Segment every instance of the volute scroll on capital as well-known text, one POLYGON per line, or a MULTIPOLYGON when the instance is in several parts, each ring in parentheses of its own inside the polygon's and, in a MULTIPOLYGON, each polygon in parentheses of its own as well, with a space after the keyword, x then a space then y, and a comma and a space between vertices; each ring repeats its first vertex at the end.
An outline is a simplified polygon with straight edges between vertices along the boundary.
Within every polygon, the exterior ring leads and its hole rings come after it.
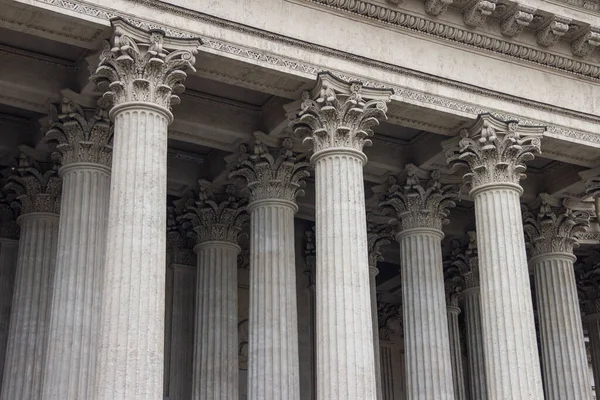
POLYGON ((152 103, 167 110, 180 102, 179 94, 184 91, 183 83, 187 76, 185 70, 195 71, 195 56, 201 43, 200 39, 183 39, 167 37, 164 32, 159 30, 145 31, 131 25, 120 18, 111 19, 114 32, 111 43, 105 42, 98 67, 90 79, 95 83, 116 106, 131 102, 152 103))
POLYGON ((589 225, 590 214, 585 211, 574 210, 568 207, 565 199, 557 199, 545 193, 539 195, 537 203, 538 207, 536 211, 525 209, 523 213, 524 226, 524 230, 527 247, 533 257, 550 253, 566 253, 573 254, 573 249, 578 246, 577 238, 577 234, 584 232, 589 225))
POLYGON ((362 153, 363 147, 372 144, 369 137, 373 136, 373 127, 379 124, 380 119, 386 119, 387 105, 393 93, 393 90, 368 88, 360 82, 346 82, 334 76, 328 72, 318 74, 316 87, 310 92, 303 92, 300 110, 290 122, 295 134, 312 143, 315 154, 327 149, 349 149, 362 153))
POLYGON ((245 200, 236 195, 236 188, 231 184, 226 186, 224 193, 214 193, 206 182, 200 181, 200 189, 196 199, 188 199, 184 214, 178 217, 191 236, 196 239, 197 244, 209 241, 219 241, 237 244, 245 226, 249 220, 245 200))
POLYGON ((296 197, 304 195, 305 179, 310 176, 309 169, 311 164, 305 161, 305 155, 298 155, 293 150, 294 144, 292 138, 283 138, 278 149, 269 149, 265 143, 257 136, 253 146, 252 153, 247 145, 242 145, 241 153, 236 166, 229 175, 229 179, 239 177, 244 179, 250 194, 249 200, 250 204, 262 200, 268 200, 272 199, 283 200, 295 203, 296 197))
POLYGON ((60 212, 62 185, 62 180, 58 175, 58 166, 52 160, 52 166, 47 169, 41 168, 38 163, 22 152, 17 166, 8 177, 4 190, 8 192, 12 192, 16 195, 16 199, 21 207, 21 216, 32 213, 50 213, 59 214, 60 212))
POLYGON ((449 209, 455 206, 459 196, 459 189, 456 185, 442 184, 440 180, 440 172, 436 170, 431 172, 422 170, 409 163, 406 167, 406 180, 403 186, 398 185, 395 177, 391 176, 388 181, 387 191, 380 194, 380 202, 379 206, 383 212, 396 216, 400 232, 408 229, 421 228, 428 228, 441 231, 443 225, 448 224, 449 209))
POLYGON ((50 118, 52 123, 44 138, 47 143, 56 145, 56 150, 59 155, 62 166, 78 163, 91 163, 98 164, 111 168, 112 161, 113 127, 109 118, 108 113, 111 106, 110 101, 106 98, 99 98, 95 112, 86 112, 79 104, 64 96, 58 110, 52 107, 50 118))
POLYGON ((516 121, 502 121, 488 114, 482 114, 471 128, 461 130, 460 137, 447 140, 443 144, 448 162, 454 169, 463 168, 469 170, 462 176, 466 183, 474 189, 487 184, 500 184, 505 183, 516 185, 525 178, 526 162, 534 159, 534 154, 541 153, 541 139, 547 128, 540 126, 529 126, 521 125, 516 121))

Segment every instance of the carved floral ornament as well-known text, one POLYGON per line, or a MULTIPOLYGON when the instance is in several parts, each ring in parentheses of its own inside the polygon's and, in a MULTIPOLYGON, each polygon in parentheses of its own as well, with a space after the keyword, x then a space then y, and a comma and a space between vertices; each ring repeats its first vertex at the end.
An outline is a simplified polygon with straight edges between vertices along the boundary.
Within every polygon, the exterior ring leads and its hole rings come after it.
POLYGON ((455 283, 460 283, 460 291, 471 288, 480 286, 479 266, 478 261, 476 231, 468 231, 469 242, 466 246, 462 246, 458 240, 452 240, 452 251, 450 259, 444 263, 444 267, 453 273, 457 272, 460 276, 460 282, 455 282, 455 283))
POLYGON ((242 177, 247 183, 247 187, 250 193, 250 204, 259 200, 276 199, 285 200, 295 202, 296 197, 304 194, 305 178, 309 177, 310 163, 304 161, 305 156, 299 156, 292 151, 293 143, 292 138, 283 138, 278 149, 270 149, 257 137, 251 154, 248 147, 244 144, 236 168, 230 173, 229 178, 242 177))
POLYGON ((600 314, 600 252, 594 250, 585 257, 581 257, 582 261, 575 264, 575 273, 579 300, 582 313, 587 316, 595 314, 600 314))
POLYGON ((56 144, 56 149, 60 155, 61 162, 63 166, 78 162, 95 163, 110 167, 112 163, 112 152, 113 130, 108 114, 111 105, 109 99, 103 98, 98 100, 97 107, 93 113, 86 113, 81 106, 65 96, 62 100, 59 111, 52 106, 50 117, 52 124, 44 139, 47 143, 56 144))
POLYGON ((474 189, 483 185, 495 183, 508 183, 518 185, 521 179, 525 179, 526 162, 534 159, 534 154, 541 152, 541 137, 545 131, 545 127, 537 126, 523 126, 515 121, 501 121, 488 114, 482 114, 471 128, 461 130, 459 139, 453 138, 443 143, 448 163, 455 169, 465 168, 469 171, 463 175, 463 179, 474 189))
POLYGON ((383 212, 396 216, 400 227, 399 231, 416 228, 429 228, 441 230, 443 225, 448 223, 449 208, 456 206, 455 201, 459 199, 459 188, 454 185, 445 185, 440 182, 440 175, 439 171, 426 172, 411 164, 407 164, 406 169, 406 180, 403 186, 397 185, 395 176, 389 178, 387 191, 380 195, 380 207, 383 212))
POLYGON ((393 240, 392 227, 386 224, 377 224, 374 220, 373 213, 369 212, 367 214, 367 229, 368 251, 368 258, 369 266, 376 269, 379 262, 384 261, 383 254, 383 247, 391 244, 393 240))
POLYGON ((314 152, 318 153, 323 150, 335 148, 345 148, 362 152, 363 147, 373 144, 369 138, 373 135, 373 127, 379 124, 379 119, 386 119, 387 105, 394 91, 383 89, 366 88, 359 82, 346 82, 327 72, 318 74, 316 87, 311 92, 303 92, 300 110, 291 122, 295 134, 302 137, 313 144, 314 152))
POLYGON ((21 209, 21 215, 38 212, 59 214, 61 198, 62 182, 58 175, 57 171, 58 167, 55 163, 51 168, 44 170, 34 161, 29 157, 22 153, 19 159, 19 164, 8 178, 4 190, 8 192, 13 192, 16 196, 16 200, 20 203, 21 209))
MULTIPOLYGON (((16 223, 20 209, 20 204, 14 202, 10 195, 3 189, 0 192, 0 238, 12 239, 16 240, 19 238, 20 228, 17 222, 16 223)), ((6 179, 2 178, 0 181, 0 188, 4 188, 6 184, 6 179)))
POLYGON ((225 189, 225 193, 217 193, 216 195, 206 182, 199 181, 200 189, 197 196, 197 200, 191 199, 187 202, 184 214, 178 218, 184 223, 183 227, 187 229, 191 228, 190 235, 195 238, 198 244, 209 241, 223 241, 237 244, 244 227, 250 221, 244 204, 245 200, 240 198, 236 194, 236 188, 232 185, 228 185, 225 189))
POLYGON ((589 225, 589 213, 570 209, 566 204, 566 200, 561 200, 554 198, 547 194, 541 193, 538 200, 539 208, 537 212, 527 210, 523 211, 524 229, 526 242, 532 256, 536 256, 551 253, 559 252, 572 254, 574 247, 578 247, 577 238, 577 234, 584 232, 589 225))
POLYGON ((166 245, 167 253, 172 264, 176 264, 192 266, 196 266, 196 258, 193 249, 193 243, 189 243, 194 240, 188 233, 184 227, 183 221, 179 218, 184 214, 183 203, 186 199, 179 199, 167 207, 167 230, 166 245))
POLYGON ((183 92, 184 88, 183 83, 187 76, 184 70, 195 72, 195 56, 201 43, 199 39, 182 39, 166 37, 164 32, 158 30, 146 32, 129 24, 122 19, 117 18, 111 20, 114 31, 111 43, 105 41, 98 68, 90 79, 95 82, 100 90, 105 91, 104 96, 108 97, 116 106, 129 102, 140 102, 153 103, 167 109, 180 102, 179 94, 183 92))

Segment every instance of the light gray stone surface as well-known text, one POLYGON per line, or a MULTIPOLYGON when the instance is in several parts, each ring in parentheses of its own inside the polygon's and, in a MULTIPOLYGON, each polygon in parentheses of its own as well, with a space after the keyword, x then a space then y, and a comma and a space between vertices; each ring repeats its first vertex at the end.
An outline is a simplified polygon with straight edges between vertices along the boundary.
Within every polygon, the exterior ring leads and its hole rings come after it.
POLYGON ((456 400, 467 400, 467 395, 465 381, 461 343, 460 333, 458 319, 461 309, 455 306, 448 306, 447 309, 448 325, 450 348, 450 353, 452 368, 453 385, 456 400))
POLYGON ((462 291, 464 315, 465 315, 467 355, 469 378, 469 391, 471 398, 476 399, 484 400, 488 399, 485 372, 485 359, 483 343, 480 297, 480 290, 479 286, 475 286, 462 291))
POLYGON ((55 269, 59 219, 58 214, 43 212, 33 212, 20 217, 19 222, 21 229, 15 282, 3 379, 1 400, 39 400, 41 396, 42 374, 47 351, 49 315, 52 290, 52 281, 55 269))
POLYGON ((13 239, 0 238, 0 392, 2 387, 2 379, 7 349, 7 344, 9 329, 9 325, 15 278, 16 272, 18 249, 18 241, 13 239))
POLYGON ((379 322, 377 308, 377 296, 376 277, 379 272, 378 268, 373 266, 369 266, 370 300, 371 298, 371 312, 373 331, 374 354, 376 386, 377 394, 377 399, 379 400, 383 399, 382 388, 381 364, 379 334, 379 322))

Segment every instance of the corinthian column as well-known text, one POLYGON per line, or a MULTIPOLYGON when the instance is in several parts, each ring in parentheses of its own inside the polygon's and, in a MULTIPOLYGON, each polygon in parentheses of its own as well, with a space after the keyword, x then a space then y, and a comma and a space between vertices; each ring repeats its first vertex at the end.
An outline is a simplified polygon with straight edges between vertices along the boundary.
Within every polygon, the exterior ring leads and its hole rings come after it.
POLYGON ((315 168, 317 259, 316 263, 317 277, 317 398, 332 400, 376 400, 376 391, 368 263, 363 167, 368 160, 362 150, 365 144, 370 144, 371 128, 384 118, 391 92, 386 90, 366 89, 359 83, 348 83, 341 81, 329 74, 319 74, 317 84, 311 93, 304 93, 300 111, 292 124, 295 131, 313 144, 314 152, 311 158, 315 168))
POLYGON ((383 261, 382 247, 390 244, 392 240, 391 230, 389 226, 376 225, 373 220, 373 215, 367 214, 367 228, 369 271, 370 284, 371 306, 371 313, 373 329, 374 355, 376 378, 377 400, 383 400, 382 383, 379 332, 379 326, 376 277, 379 273, 377 266, 380 261, 383 261))
POLYGON ((47 352, 49 314, 56 257, 60 202, 61 181, 54 168, 43 171, 23 154, 14 175, 10 176, 5 188, 15 192, 21 205, 21 215, 17 221, 20 226, 20 236, 14 290, 2 387, 0 400, 39 400, 41 396, 42 374, 47 352))
POLYGON ((477 239, 475 230, 468 232, 469 242, 466 252, 456 255, 453 261, 453 265, 461 271, 463 288, 461 292, 461 296, 463 301, 463 310, 465 317, 467 354, 469 377, 469 392, 472 399, 487 400, 487 390, 485 374, 485 361, 483 343, 482 325, 480 305, 480 286, 477 251, 477 239))
POLYGON ((307 168, 311 165, 292 153, 293 141, 289 137, 282 140, 280 150, 270 151, 257 136, 252 155, 246 153, 242 155, 239 165, 230 175, 244 178, 250 192, 248 208, 251 221, 250 235, 249 328, 248 361, 248 400, 300 400, 298 346, 294 226, 294 216, 298 209, 295 200, 297 195, 302 194, 303 179, 309 176, 307 168))
POLYGON ((525 247, 524 236, 519 199, 523 190, 518 182, 524 177, 525 161, 533 159, 533 152, 540 152, 540 137, 546 128, 540 127, 520 126, 515 122, 502 122, 486 114, 481 116, 473 127, 461 131, 461 137, 446 142, 445 146, 452 147, 447 154, 449 163, 469 168, 464 178, 472 187, 470 194, 473 198, 475 207, 481 281, 481 312, 483 319, 483 329, 488 396, 493 399, 542 399, 543 395, 525 247))
POLYGON ((573 253, 573 247, 577 244, 576 233, 584 231, 589 224, 589 214, 579 211, 573 211, 562 202, 542 193, 538 201, 539 209, 536 213, 527 211, 523 214, 525 233, 531 256, 530 262, 534 274, 540 329, 542 362, 546 400, 571 400, 592 398, 588 367, 573 264, 576 259, 573 253))
POLYGON ((100 99, 95 115, 87 115, 81 107, 68 98, 64 98, 52 125, 45 138, 48 143, 58 143, 56 150, 60 153, 62 164, 59 173, 63 179, 63 190, 59 228, 56 272, 50 312, 48 355, 45 367, 42 393, 44 400, 73 400, 93 397, 93 387, 96 368, 101 286, 103 277, 110 180, 112 133, 108 116, 108 100, 100 99))
MULTIPOLYGON (((13 292, 15 279, 18 248, 19 227, 16 221, 18 210, 10 205, 10 199, 2 192, 0 192, 0 392, 2 387, 2 379, 7 348, 7 344, 13 292)), ((6 182, 2 181, 0 184, 3 188, 6 182)))
POLYGON ((467 400, 465 383, 461 341, 458 317, 461 311, 459 307, 459 297, 463 287, 463 280, 460 274, 460 271, 452 261, 445 264, 444 273, 446 302, 450 349, 450 353, 452 368, 453 385, 456 400, 467 400))
POLYGON ((455 399, 452 376, 452 369, 446 308, 441 243, 443 236, 442 225, 447 223, 448 208, 455 205, 453 200, 457 199, 457 187, 440 184, 438 171, 429 173, 409 164, 406 169, 406 183, 402 186, 392 184, 382 196, 381 207, 397 216, 399 224, 396 240, 400 243, 401 263, 401 282, 403 293, 404 338, 407 379, 407 397, 411 399, 430 399, 451 400, 455 399))
POLYGON ((192 201, 187 208, 187 213, 181 217, 191 224, 197 243, 194 250, 197 254, 196 317, 194 340, 193 381, 192 400, 222 400, 239 399, 238 345, 237 259, 240 250, 238 239, 243 227, 248 219, 245 209, 235 195, 235 188, 229 185, 225 194, 215 194, 209 187, 209 182, 200 181, 200 192, 197 201, 192 201))
POLYGON ((166 189, 167 128, 173 119, 170 106, 179 102, 177 94, 182 91, 186 68, 192 70, 199 41, 168 38, 161 31, 145 32, 131 26, 120 19, 112 20, 114 32, 111 44, 105 43, 98 68, 92 78, 114 104, 109 116, 114 122, 114 143, 104 278, 102 294, 101 321, 96 379, 96 400, 120 399, 137 400, 161 399, 163 390, 164 350, 165 269, 166 189))

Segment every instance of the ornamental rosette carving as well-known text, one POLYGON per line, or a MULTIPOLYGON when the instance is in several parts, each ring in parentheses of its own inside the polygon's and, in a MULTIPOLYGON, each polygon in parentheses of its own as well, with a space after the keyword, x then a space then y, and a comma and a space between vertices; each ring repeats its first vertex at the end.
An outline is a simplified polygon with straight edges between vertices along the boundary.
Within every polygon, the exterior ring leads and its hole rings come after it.
POLYGON ((200 44, 200 40, 170 38, 165 36, 164 32, 157 30, 147 32, 132 26, 121 19, 111 20, 114 30, 112 43, 104 42, 99 64, 91 79, 97 85, 99 89, 105 92, 104 96, 109 98, 115 106, 130 102, 143 102, 152 103, 168 109, 172 106, 180 103, 179 95, 184 89, 183 83, 187 76, 185 70, 195 71, 195 55, 200 44))
POLYGON ((61 198, 62 182, 57 173, 58 166, 55 163, 50 169, 44 170, 39 165, 26 155, 22 153, 19 159, 19 166, 13 170, 11 175, 8 178, 4 190, 8 192, 13 192, 16 196, 15 200, 20 204, 22 215, 38 212, 52 213, 59 214, 61 198))
POLYGON ((373 144, 369 138, 373 135, 373 127, 379 124, 379 120, 386 119, 387 105, 393 92, 391 90, 367 88, 360 82, 345 82, 328 73, 319 73, 316 87, 310 92, 303 92, 300 110, 291 122, 295 134, 304 137, 304 141, 312 142, 315 153, 332 148, 344 148, 362 151, 363 147, 373 144))
POLYGON ((81 162, 99 164, 109 167, 112 165, 112 153, 113 131, 108 114, 110 103, 106 98, 99 98, 95 112, 86 114, 81 106, 65 96, 61 102, 60 111, 53 108, 51 116, 52 124, 44 139, 48 144, 56 144, 56 148, 63 166, 81 162))
POLYGON ((575 265, 575 272, 577 288, 581 311, 586 317, 595 314, 600 314, 600 252, 595 250, 590 252, 587 256, 581 258, 575 265))
POLYGON ((284 138, 279 149, 270 149, 257 137, 251 154, 248 147, 244 145, 237 165, 234 170, 230 173, 229 178, 239 177, 245 179, 250 195, 250 203, 262 200, 277 199, 295 202, 296 197, 304 194, 305 178, 310 177, 309 169, 310 163, 304 161, 305 157, 296 155, 292 150, 294 144, 292 138, 284 138))
POLYGON ((187 202, 185 213, 178 219, 184 222, 184 228, 191 228, 190 235, 194 238, 198 244, 209 241, 223 241, 237 244, 243 229, 249 220, 244 200, 236 196, 236 188, 232 185, 228 185, 223 193, 216 194, 201 180, 199 193, 197 196, 197 200, 191 199, 187 202))
POLYGON ((519 184, 520 180, 525 178, 526 162, 534 159, 534 154, 541 152, 541 137, 545 131, 545 127, 519 125, 517 121, 501 121, 488 114, 480 115, 475 125, 469 129, 461 130, 460 139, 456 145, 455 139, 448 140, 444 145, 449 148, 446 153, 448 163, 455 169, 465 168, 469 171, 462 178, 474 189, 482 185, 494 183, 506 183, 519 184))
POLYGON ((455 201, 459 199, 459 188, 454 185, 443 185, 440 181, 440 173, 436 170, 429 172, 420 169, 409 163, 406 167, 407 178, 403 186, 397 185, 395 177, 390 177, 388 183, 388 190, 380 195, 381 201, 379 205, 383 212, 395 215, 400 226, 399 231, 416 228, 428 228, 442 230, 442 226, 448 223, 449 209, 456 205, 455 201))
POLYGON ((367 213, 367 229, 368 251, 368 259, 370 267, 377 268, 378 262, 384 261, 383 254, 383 248, 386 246, 391 244, 393 240, 392 227, 389 225, 381 225, 374 222, 372 213, 367 213))
POLYGON ((526 210, 523 212, 524 228, 526 243, 531 256, 536 256, 549 253, 560 252, 572 254, 574 248, 578 246, 577 237, 577 233, 583 233, 589 225, 590 216, 587 212, 573 210, 566 206, 566 201, 554 198, 548 194, 541 193, 538 200, 539 207, 537 211, 526 210))

